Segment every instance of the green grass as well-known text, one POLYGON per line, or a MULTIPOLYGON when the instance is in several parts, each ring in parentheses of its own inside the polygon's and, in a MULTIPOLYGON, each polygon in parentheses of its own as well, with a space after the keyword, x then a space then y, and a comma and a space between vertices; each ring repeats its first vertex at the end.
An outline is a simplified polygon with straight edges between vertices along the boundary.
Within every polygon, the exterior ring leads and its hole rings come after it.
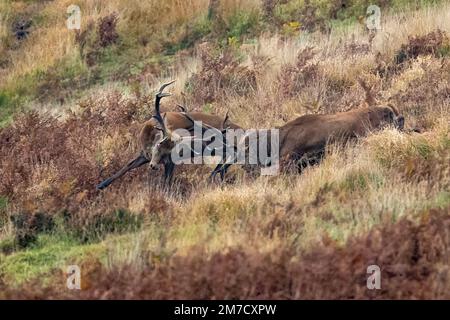
MULTIPOLYGON (((37 240, 26 249, 20 250, 15 246, 15 242, 13 237, 8 237, 0 241, 0 278, 12 286, 16 286, 29 281, 38 280, 43 283, 47 282, 54 278, 53 270, 64 268, 69 265, 80 264, 90 257, 92 257, 103 264, 107 264, 107 258, 110 250, 123 248, 118 252, 114 252, 115 255, 127 256, 127 253, 134 251, 136 237, 139 233, 135 230, 131 230, 129 233, 117 234, 108 233, 107 237, 98 243, 92 241, 87 243, 78 237, 72 234, 63 234, 61 230, 50 233, 45 233, 38 235, 37 240)), ((164 237, 164 231, 159 225, 149 224, 141 231, 146 234, 147 244, 153 244, 157 249, 164 237)), ((115 226, 112 222, 108 227, 115 226)))
POLYGON ((167 55, 174 55, 178 51, 190 48, 197 42, 212 32, 213 28, 213 24, 211 20, 206 17, 208 16, 202 16, 186 27, 186 32, 183 38, 179 42, 175 43, 170 43, 166 44, 166 48, 164 54, 167 55))
POLYGON ((92 255, 100 259, 105 253, 105 249, 101 243, 97 244, 83 245, 71 238, 66 238, 50 235, 40 235, 36 244, 26 250, 13 253, 9 255, 0 255, 0 273, 6 282, 13 285, 18 285, 26 281, 38 279, 44 282, 52 277, 51 271, 58 268, 62 268, 67 265, 80 263, 88 256, 92 255))
MULTIPOLYGON (((37 235, 35 240, 29 243, 26 248, 20 248, 16 242, 14 234, 7 236, 0 240, 0 277, 9 284, 17 285, 27 281, 38 279, 44 281, 51 279, 53 270, 67 265, 80 263, 90 256, 100 261, 106 256, 106 243, 113 242, 115 238, 120 238, 122 244, 131 243, 127 235, 133 234, 142 229, 142 217, 123 210, 117 210, 109 215, 98 217, 86 225, 76 228, 68 224, 61 215, 54 217, 55 226, 51 230, 45 231, 37 235)), ((6 207, 6 199, 0 198, 0 211, 3 202, 6 207)))
POLYGON ((124 234, 130 232, 135 232, 139 230, 143 227, 143 216, 134 214, 126 210, 118 209, 111 213, 101 216, 96 217, 87 223, 81 228, 80 227, 72 228, 69 223, 67 226, 60 227, 58 232, 71 234, 74 238, 78 239, 84 243, 94 243, 102 240, 109 234, 124 234))
POLYGON ((0 229, 2 229, 5 225, 7 222, 8 218, 6 214, 6 210, 8 205, 8 200, 6 197, 2 196, 0 196, 0 229))
MULTIPOLYGON (((0 85, 0 127, 7 126, 11 121, 13 114, 34 100, 39 99, 48 102, 80 97, 86 89, 98 84, 102 84, 117 80, 122 81, 140 74, 150 65, 162 69, 172 61, 172 57, 179 51, 190 48, 197 42, 209 36, 214 35, 219 43, 225 46, 237 42, 243 41, 245 37, 253 37, 265 30, 271 29, 258 10, 254 11, 237 11, 226 19, 226 27, 215 31, 214 21, 205 14, 176 28, 185 28, 186 32, 183 37, 170 37, 170 30, 160 50, 149 56, 144 56, 137 39, 138 35, 134 35, 131 29, 120 30, 120 40, 118 44, 99 50, 95 66, 89 68, 76 51, 71 53, 46 70, 36 70, 17 79, 13 79, 9 84, 0 85)), ((331 1, 313 0, 310 4, 318 9, 313 14, 318 18, 328 20, 334 28, 343 28, 354 24, 358 16, 364 15, 368 4, 379 4, 378 1, 355 0, 344 9, 337 10, 337 19, 330 19, 331 1)), ((285 23, 302 20, 302 11, 305 6, 305 0, 292 0, 276 6, 274 14, 278 22, 285 23)), ((35 29, 51 22, 54 17, 47 17, 43 12, 34 12, 33 20, 35 29)), ((409 1, 403 0, 394 0, 390 2, 391 9, 397 10, 410 6, 409 1)), ((441 0, 423 0, 418 4, 422 5, 439 4, 441 0)), ((449 48, 445 46, 440 54, 446 57, 449 53, 449 48)))
POLYGON ((0 211, 4 210, 7 207, 8 203, 8 199, 6 197, 2 196, 0 196, 0 211))
POLYGON ((7 126, 11 123, 13 116, 14 112, 18 111, 19 101, 18 97, 13 94, 9 91, 0 89, 0 128, 6 127, 7 126))
POLYGON ((241 38, 245 35, 251 34, 255 34, 259 29, 261 21, 258 12, 254 12, 238 11, 229 18, 229 25, 227 34, 227 38, 241 38))
MULTIPOLYGON (((450 191, 442 191, 438 193, 434 201, 433 205, 436 207, 444 209, 445 208, 449 206, 450 206, 450 191)), ((432 207, 431 205, 430 208, 432 207)))
POLYGON ((348 192, 363 191, 367 190, 370 186, 374 187, 378 189, 383 185, 383 177, 374 173, 361 171, 359 172, 352 172, 348 174, 345 178, 339 185, 338 189, 348 191, 348 192))

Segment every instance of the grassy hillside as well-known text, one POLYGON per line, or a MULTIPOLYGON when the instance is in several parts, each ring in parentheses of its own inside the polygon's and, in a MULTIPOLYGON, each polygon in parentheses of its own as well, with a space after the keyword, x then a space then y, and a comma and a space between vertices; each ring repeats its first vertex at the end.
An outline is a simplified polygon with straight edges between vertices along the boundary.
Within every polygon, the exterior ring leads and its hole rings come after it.
POLYGON ((450 5, 442 1, 375 1, 382 9, 382 31, 369 33, 363 22, 368 1, 279 0, 105 1, 5 1, 0 6, 0 298, 22 297, 155 298, 449 298, 450 125, 450 5), (164 101, 164 109, 176 111, 176 103, 186 104, 189 109, 222 115, 229 110, 231 119, 245 128, 271 128, 303 114, 339 112, 356 108, 365 103, 365 93, 358 80, 363 78, 379 101, 393 103, 406 118, 407 132, 386 129, 343 148, 331 147, 321 165, 310 167, 301 175, 284 174, 276 177, 250 176, 237 166, 233 167, 224 186, 207 184, 210 166, 181 166, 176 169, 174 186, 169 192, 162 187, 161 172, 140 168, 100 193, 94 186, 133 158, 138 151, 137 136, 143 122, 151 116, 155 89, 168 80, 176 78, 171 97, 164 101), (83 290, 75 293, 65 289, 65 267, 72 264, 81 265, 83 290), (372 292, 365 288, 366 267, 377 263, 382 268, 383 290, 372 292), (82 28, 79 34, 65 27, 66 7, 75 2, 82 10, 82 28), (20 25, 28 32, 20 39, 20 25))

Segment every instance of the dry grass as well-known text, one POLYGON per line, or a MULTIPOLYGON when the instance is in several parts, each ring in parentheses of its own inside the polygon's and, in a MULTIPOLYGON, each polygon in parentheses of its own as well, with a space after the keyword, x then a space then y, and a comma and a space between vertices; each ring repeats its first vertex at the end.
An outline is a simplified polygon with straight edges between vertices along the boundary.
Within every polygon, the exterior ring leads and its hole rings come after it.
MULTIPOLYGON (((176 256, 158 251, 146 252, 145 267, 136 270, 136 259, 125 261, 131 263, 120 267, 114 266, 112 271, 107 272, 94 260, 84 265, 85 275, 82 281, 82 292, 67 291, 60 283, 43 290, 37 282, 14 290, 2 291, 0 297, 14 299, 64 298, 93 299, 281 299, 448 299, 450 286, 448 275, 449 213, 447 209, 427 211, 418 226, 403 218, 398 224, 388 224, 382 228, 376 228, 363 237, 353 237, 343 249, 330 241, 316 247, 313 252, 300 253, 287 244, 278 244, 276 248, 261 252, 241 246, 208 255, 202 246, 194 248, 188 256, 176 256), (382 290, 368 290, 366 286, 367 266, 372 264, 381 265, 382 290)), ((142 248, 138 241, 136 248, 142 248)))
MULTIPOLYGON (((384 17, 382 30, 373 39, 359 26, 333 29, 329 35, 304 33, 298 38, 263 34, 253 43, 224 49, 211 42, 178 54, 172 68, 163 77, 155 73, 141 79, 139 90, 119 91, 114 85, 93 89, 68 112, 68 105, 49 114, 40 110, 17 115, 12 125, 0 130, 0 194, 9 200, 5 210, 0 206, 1 240, 15 238, 22 247, 32 248, 43 233, 68 233, 79 243, 99 242, 107 248, 106 261, 103 266, 85 267, 94 275, 87 281, 101 289, 82 292, 81 298, 122 297, 121 292, 130 292, 130 298, 369 298, 370 294, 358 287, 367 265, 374 261, 383 264, 390 279, 380 298, 444 298, 447 291, 436 287, 438 276, 448 271, 448 233, 438 226, 448 224, 450 197, 450 58, 426 51, 397 64, 395 58, 400 49, 413 48, 417 37, 433 38, 429 35, 439 29, 448 34, 449 4, 384 17), (357 107, 365 101, 364 91, 357 82, 362 76, 372 87, 378 100, 395 104, 406 118, 407 129, 419 128, 422 133, 402 132, 386 129, 343 148, 331 148, 320 165, 309 168, 301 175, 282 175, 274 177, 253 177, 237 166, 231 169, 229 183, 219 186, 205 183, 210 168, 184 166, 177 169, 175 184, 170 192, 162 188, 159 173, 140 168, 101 193, 94 190, 96 183, 116 171, 137 153, 136 136, 143 121, 149 118, 154 89, 169 78, 177 78, 172 98, 164 101, 164 108, 174 109, 175 103, 185 100, 189 109, 221 114, 230 109, 232 121, 248 128, 274 127, 303 114, 337 112, 357 107), (410 287, 390 268, 401 268, 413 281, 410 287), (427 248, 419 257, 412 257, 414 240, 427 248), (108 288, 107 282, 125 269, 116 288, 108 288), (435 228, 442 242, 429 252, 435 228), (235 283, 235 287, 222 291, 203 289, 220 287, 225 283, 235 283), (231 278, 235 265, 242 265, 239 275, 231 278), (291 279, 298 279, 292 292, 288 289, 291 279), (329 284, 330 277, 336 274, 340 280, 329 284), (376 241, 381 241, 389 249, 381 250, 376 241), (315 274, 312 270, 316 264, 321 266, 315 274), (264 287, 264 278, 272 279, 264 287)), ((97 1, 80 2, 87 17, 96 20, 117 11, 119 36, 126 31, 146 37, 171 25, 179 26, 193 17, 208 12, 208 1, 149 2, 97 1), (157 9, 166 13, 157 17, 148 13, 157 9)), ((75 49, 73 39, 50 22, 24 44, 24 52, 7 70, 7 79, 13 79, 38 67, 44 68, 75 49)), ((51 21, 63 13, 67 1, 56 1, 42 9, 51 21)), ((40 283, 29 286, 29 296, 55 297, 53 289, 39 293, 40 283)), ((243 1, 225 1, 221 9, 225 16, 243 5, 243 1)), ((0 256, 0 265, 21 251, 14 249, 0 256)), ((244 2, 248 10, 258 8, 259 1, 244 2)), ((4 287, 12 285, 10 278, 0 273, 4 287)), ((156 49, 152 43, 141 48, 149 54, 156 49)), ((15 297, 18 292, 12 291, 4 297, 15 297)), ((173 27, 174 39, 181 34, 173 27)))

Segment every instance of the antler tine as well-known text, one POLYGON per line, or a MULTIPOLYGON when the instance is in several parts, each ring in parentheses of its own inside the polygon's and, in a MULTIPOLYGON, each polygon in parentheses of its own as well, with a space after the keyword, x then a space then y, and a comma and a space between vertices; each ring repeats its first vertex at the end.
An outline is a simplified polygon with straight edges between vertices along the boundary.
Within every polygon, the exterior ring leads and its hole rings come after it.
POLYGON ((156 94, 158 95, 162 95, 162 97, 169 95, 171 94, 169 93, 163 93, 163 90, 168 86, 174 83, 176 81, 174 80, 171 81, 167 83, 164 83, 160 88, 158 93, 156 94))
POLYGON ((160 87, 159 91, 156 95, 155 102, 155 113, 156 113, 153 117, 157 120, 161 127, 162 132, 166 137, 168 134, 168 132, 164 122, 164 120, 161 115, 160 108, 160 100, 164 97, 170 96, 170 93, 164 93, 163 91, 166 87, 175 82, 175 80, 169 82, 164 84, 160 87))
POLYGON ((369 87, 369 86, 365 80, 360 77, 358 77, 357 80, 363 89, 365 93, 365 99, 366 103, 370 106, 376 105, 377 104, 377 100, 374 96, 372 90, 373 86, 371 87, 369 87))
POLYGON ((230 126, 226 127, 225 126, 225 125, 227 122, 229 118, 229 111, 228 109, 225 115, 225 117, 222 124, 222 129, 226 129, 230 126))
POLYGON ((183 106, 179 104, 177 104, 177 107, 181 109, 181 113, 182 112, 186 113, 187 111, 186 107, 183 106))
MULTIPOLYGON (((202 132, 203 132, 210 129, 215 130, 222 131, 224 128, 225 130, 224 126, 228 119, 228 112, 227 112, 223 122, 222 125, 222 130, 220 130, 216 128, 205 123, 203 123, 201 124, 202 132)), ((191 130, 195 127, 196 123, 196 121, 187 113, 187 109, 183 106, 179 104, 176 105, 182 110, 181 112, 192 124, 192 129, 189 130, 191 130)))

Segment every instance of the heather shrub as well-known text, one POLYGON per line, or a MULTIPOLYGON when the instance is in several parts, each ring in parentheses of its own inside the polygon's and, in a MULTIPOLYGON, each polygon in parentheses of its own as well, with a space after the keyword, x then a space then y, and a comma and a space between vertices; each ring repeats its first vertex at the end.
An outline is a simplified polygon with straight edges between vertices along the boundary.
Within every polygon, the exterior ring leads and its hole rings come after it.
MULTIPOLYGON (((346 111, 361 105, 365 99, 364 96, 365 89, 361 88, 357 83, 357 79, 353 78, 349 70, 347 74, 342 74, 341 70, 336 70, 336 65, 321 63, 319 57, 315 57, 320 53, 310 46, 299 51, 295 63, 282 65, 277 77, 277 89, 281 94, 282 99, 288 99, 298 101, 308 113, 329 113, 341 111, 346 111)), ((367 72, 366 77, 372 77, 371 82, 379 82, 378 78, 371 73, 367 72)))
POLYGON ((198 42, 206 37, 212 32, 214 24, 213 21, 205 16, 201 16, 188 23, 185 28, 184 34, 180 41, 173 43, 168 43, 165 53, 170 54, 174 54, 179 51, 188 49, 194 46, 198 42))
POLYGON ((237 11, 227 19, 228 27, 227 38, 235 38, 239 39, 245 35, 249 36, 254 35, 259 31, 260 28, 259 24, 260 24, 259 18, 260 20, 259 12, 253 11, 241 11, 237 11))
MULTIPOLYGON (((390 100, 404 112, 416 121, 415 125, 419 128, 423 129, 431 127, 435 121, 435 118, 430 111, 435 108, 440 108, 449 102, 449 89, 448 85, 450 81, 449 76, 450 65, 445 59, 440 61, 428 58, 419 58, 411 64, 412 65, 392 79, 392 84, 389 90, 390 100)), ((443 112, 445 112, 445 107, 442 108, 443 112)))
POLYGON ((316 53, 312 47, 307 47, 298 54, 295 64, 282 66, 278 79, 280 87, 280 90, 283 94, 283 96, 291 97, 297 95, 307 86, 319 80, 320 75, 317 62, 316 63, 311 60, 315 57, 316 53))
MULTIPOLYGON (((16 212, 21 216, 42 212, 57 214, 65 210, 76 216, 82 206, 99 197, 99 193, 95 189, 95 185, 105 175, 121 167, 128 157, 132 158, 137 147, 136 145, 130 147, 126 141, 136 143, 135 137, 141 126, 136 124, 133 131, 132 123, 141 118, 135 101, 126 99, 116 93, 97 100, 86 100, 81 103, 81 110, 78 114, 72 113, 63 121, 47 114, 40 114, 33 111, 17 116, 13 125, 0 131, 1 153, 9 156, 1 158, 0 170, 2 177, 0 184, 0 193, 11 200, 10 212, 16 212), (115 135, 115 141, 102 140, 103 136, 111 135, 119 131, 122 135, 115 135), (22 212, 23 208, 28 213, 22 212)), ((107 205, 101 202, 97 205, 104 211, 111 212, 111 218, 93 218, 92 226, 107 225, 110 221, 113 229, 117 229, 113 221, 117 212, 117 221, 124 220, 123 224, 133 223, 124 212, 104 209, 107 205)), ((31 240, 35 232, 42 230, 26 219, 15 220, 17 229, 24 229, 24 239, 31 233, 31 240)))
POLYGON ((204 44, 199 48, 202 65, 201 71, 191 76, 187 83, 187 87, 193 98, 199 104, 209 103, 221 99, 226 96, 226 91, 232 91, 239 95, 245 95, 256 89, 256 71, 241 65, 231 50, 219 51, 208 44, 204 44))
POLYGON ((299 21, 301 30, 310 31, 320 30, 325 31, 327 28, 326 19, 327 11, 326 4, 314 1, 293 0, 295 1, 283 1, 275 7, 274 16, 282 23, 288 23, 294 21, 299 21))
POLYGON ((11 215, 11 219, 14 230, 15 240, 19 248, 25 248, 29 246, 35 242, 38 234, 42 232, 47 232, 51 231, 54 227, 54 222, 52 217, 47 214, 42 213, 38 213, 32 214, 20 212, 16 214, 11 215))
POLYGON ((91 299, 103 298, 112 299, 319 299, 447 299, 449 290, 448 268, 444 267, 448 262, 446 258, 447 247, 450 243, 449 226, 450 222, 448 208, 441 210, 429 210, 417 224, 405 219, 394 224, 390 223, 375 229, 365 236, 351 238, 344 247, 338 247, 334 241, 325 239, 322 245, 309 252, 301 253, 287 245, 272 251, 257 252, 241 247, 231 248, 225 252, 207 255, 201 247, 195 248, 186 256, 166 256, 139 272, 130 265, 108 271, 98 265, 89 271, 87 282, 93 286, 77 293, 60 290, 58 286, 42 289, 36 285, 30 285, 19 290, 2 290, 3 298, 57 297, 91 299), (366 285, 367 267, 373 264, 380 266, 382 281, 382 290, 369 290, 366 285))
POLYGON ((83 14, 82 29, 78 32, 64 28, 65 0, 37 2, 12 1, 0 4, 0 11, 11 10, 6 20, 0 19, 0 286, 0 297, 53 298, 254 298, 291 298, 448 298, 446 247, 448 242, 449 178, 449 111, 448 4, 421 9, 422 3, 411 9, 404 0, 381 1, 383 30, 368 33, 363 22, 369 1, 270 0, 106 1, 101 4, 80 0, 83 14), (342 146, 332 145, 323 153, 300 157, 301 172, 296 168, 276 176, 261 176, 258 167, 231 166, 225 181, 219 184, 206 181, 214 165, 178 165, 171 188, 164 186, 161 171, 144 166, 129 172, 102 192, 94 187, 136 156, 140 147, 137 139, 143 123, 152 116, 155 92, 161 83, 176 79, 168 91, 174 95, 163 100, 162 110, 176 111, 178 102, 193 111, 223 115, 229 110, 230 120, 246 128, 273 128, 304 114, 335 113, 374 104, 392 104, 406 117, 403 133, 390 127, 342 146), (64 267, 76 263, 82 267, 83 290, 77 293, 66 291, 64 267), (34 21, 27 36, 17 41, 9 26, 21 9, 34 21), (368 291, 365 284, 368 264, 381 265, 383 290, 368 291), (391 14, 390 5, 403 10, 391 14))
POLYGON ((117 13, 113 13, 104 17, 99 21, 98 28, 99 43, 101 47, 106 47, 117 42, 119 36, 116 30, 116 27, 118 19, 117 13))
POLYGON ((447 52, 450 45, 450 40, 447 35, 445 31, 438 29, 427 34, 423 36, 408 36, 408 43, 403 45, 402 46, 396 55, 395 60, 397 64, 399 64, 411 59, 415 59, 420 55, 430 55, 439 56, 444 54, 447 52))
POLYGON ((53 67, 45 72, 40 74, 35 77, 37 82, 35 90, 36 93, 30 92, 31 95, 35 95, 38 101, 45 102, 57 100, 59 104, 64 104, 64 101, 79 97, 79 92, 87 88, 97 80, 95 74, 90 74, 87 67, 77 54, 70 57, 68 56, 60 61, 57 61, 53 67))

